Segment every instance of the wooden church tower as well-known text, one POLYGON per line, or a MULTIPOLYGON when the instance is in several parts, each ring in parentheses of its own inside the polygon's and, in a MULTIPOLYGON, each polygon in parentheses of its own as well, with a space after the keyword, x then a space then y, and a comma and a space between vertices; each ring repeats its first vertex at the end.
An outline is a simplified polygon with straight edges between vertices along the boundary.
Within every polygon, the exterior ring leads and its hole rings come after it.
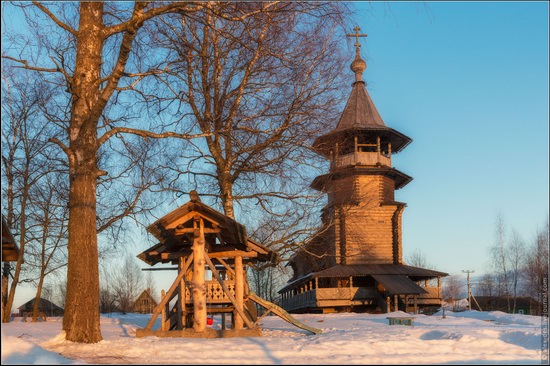
MULTIPOLYGON (((367 66, 360 54, 359 37, 364 36, 356 26, 356 33, 348 36, 356 36, 356 55, 350 67, 354 75, 351 94, 335 129, 317 138, 312 147, 331 162, 329 172, 316 178, 310 186, 328 194, 328 203, 322 214, 323 230, 289 261, 295 273, 289 284, 281 292, 284 306, 291 311, 332 310, 390 310, 392 300, 395 310, 400 302, 403 310, 410 305, 416 310, 421 296, 430 291, 420 287, 417 283, 447 275, 444 273, 407 266, 403 263, 402 236, 402 214, 407 204, 395 200, 394 192, 408 184, 413 178, 392 167, 392 155, 401 152, 412 140, 401 132, 386 126, 368 93, 362 76, 367 66), (301 293, 316 290, 314 302, 302 303, 297 300, 301 293)), ((440 284, 439 280, 438 291, 432 291, 433 301, 423 301, 440 305, 440 284)))

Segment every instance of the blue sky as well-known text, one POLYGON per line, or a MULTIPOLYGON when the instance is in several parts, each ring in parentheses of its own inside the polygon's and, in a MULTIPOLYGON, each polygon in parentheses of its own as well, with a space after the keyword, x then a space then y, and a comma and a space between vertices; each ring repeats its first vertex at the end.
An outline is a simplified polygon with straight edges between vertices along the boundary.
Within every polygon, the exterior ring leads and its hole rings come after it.
POLYGON ((530 244, 536 231, 548 219, 548 133, 549 118, 548 113, 548 2, 357 2, 356 23, 368 37, 361 39, 363 57, 368 64, 364 75, 369 93, 387 126, 397 129, 412 138, 413 142, 393 159, 393 165, 415 179, 396 193, 396 200, 408 203, 403 216, 403 243, 405 257, 418 248, 437 269, 453 274, 462 274, 460 270, 475 270, 476 274, 486 272, 489 257, 488 248, 493 244, 496 215, 501 212, 509 229, 516 229, 530 244))
MULTIPOLYGON (((403 244, 405 257, 418 248, 438 270, 463 276, 461 270, 475 270, 475 276, 486 271, 489 258, 489 247, 493 244, 496 214, 501 211, 509 229, 515 228, 529 244, 537 231, 548 218, 549 189, 548 110, 548 2, 355 2, 355 21, 368 38, 361 38, 362 54, 368 66, 363 76, 370 94, 387 126, 394 128, 412 138, 414 142, 392 159, 394 166, 415 179, 396 193, 396 200, 408 203, 403 216, 403 244)), ((33 291, 20 288, 16 294, 16 307, 33 296, 33 291)), ((155 272, 155 278, 170 277, 170 281, 159 281, 158 287, 168 289, 173 277, 173 273, 155 272)), ((353 74, 349 70, 350 90, 353 74)))

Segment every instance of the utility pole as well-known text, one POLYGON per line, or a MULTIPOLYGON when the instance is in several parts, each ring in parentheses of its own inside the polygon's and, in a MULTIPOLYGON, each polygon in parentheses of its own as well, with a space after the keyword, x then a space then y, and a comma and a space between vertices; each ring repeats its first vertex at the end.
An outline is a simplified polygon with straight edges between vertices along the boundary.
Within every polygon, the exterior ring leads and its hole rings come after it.
POLYGON ((470 273, 474 273, 476 271, 472 270, 462 270, 463 273, 467 273, 467 279, 468 297, 468 305, 470 311, 471 309, 471 298, 470 281, 470 273))

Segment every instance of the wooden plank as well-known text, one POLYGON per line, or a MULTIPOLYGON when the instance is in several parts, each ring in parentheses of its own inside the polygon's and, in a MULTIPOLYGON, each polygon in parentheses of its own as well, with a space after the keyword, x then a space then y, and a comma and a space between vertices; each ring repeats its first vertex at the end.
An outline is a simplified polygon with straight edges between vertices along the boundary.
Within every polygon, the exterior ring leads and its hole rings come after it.
POLYGON ((280 307, 259 297, 253 292, 251 291, 248 296, 248 298, 269 310, 280 317, 284 320, 295 326, 309 331, 315 334, 322 334, 322 330, 320 329, 308 326, 300 322, 293 317, 283 309, 280 307))
POLYGON ((214 276, 218 281, 222 287, 227 296, 235 307, 243 319, 247 326, 247 327, 252 328, 253 326, 252 322, 248 318, 244 313, 243 309, 238 309, 237 304, 235 297, 231 294, 229 290, 220 276, 214 265, 209 257, 208 253, 205 253, 205 259, 212 272, 214 276))

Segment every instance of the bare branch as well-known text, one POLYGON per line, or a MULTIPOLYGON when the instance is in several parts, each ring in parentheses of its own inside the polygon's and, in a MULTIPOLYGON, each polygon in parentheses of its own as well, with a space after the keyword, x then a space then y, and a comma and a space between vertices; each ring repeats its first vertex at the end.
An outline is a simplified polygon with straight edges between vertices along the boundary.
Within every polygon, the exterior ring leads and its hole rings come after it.
POLYGON ((70 33, 75 36, 77 36, 78 32, 77 31, 61 21, 46 7, 39 2, 37 1, 33 1, 33 5, 34 5, 51 18, 57 25, 70 33))

